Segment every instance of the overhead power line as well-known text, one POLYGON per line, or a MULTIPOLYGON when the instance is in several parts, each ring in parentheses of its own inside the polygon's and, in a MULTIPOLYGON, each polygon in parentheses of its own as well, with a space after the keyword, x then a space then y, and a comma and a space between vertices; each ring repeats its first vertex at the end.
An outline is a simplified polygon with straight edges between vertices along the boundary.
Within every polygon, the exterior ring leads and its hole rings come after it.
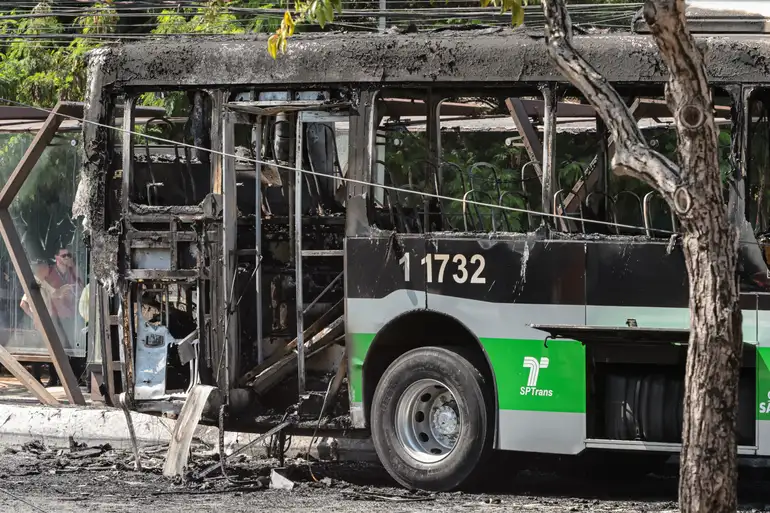
MULTIPOLYGON (((482 9, 475 0, 448 0, 436 3, 432 0, 386 0, 385 9, 381 9, 379 1, 361 2, 343 1, 343 12, 336 14, 335 18, 339 23, 330 26, 335 27, 342 23, 355 23, 357 29, 377 30, 381 19, 386 19, 388 24, 414 24, 419 29, 448 26, 460 22, 478 22, 488 25, 501 26, 510 24, 510 14, 500 14, 499 9, 492 7, 482 9)), ((121 20, 130 23, 119 23, 118 29, 147 29, 148 33, 159 26, 158 16, 162 10, 174 11, 188 18, 190 13, 184 10, 205 8, 206 3, 198 1, 163 2, 156 0, 144 2, 127 2, 119 3, 108 9, 101 9, 78 2, 56 3, 51 6, 50 12, 30 12, 34 2, 25 2, 21 5, 30 6, 30 11, 0 15, 0 22, 28 20, 36 18, 74 18, 106 12, 117 14, 121 20), (139 18, 150 21, 135 24, 129 20, 139 18)), ((641 2, 613 4, 576 4, 568 6, 575 26, 590 25, 607 28, 629 28, 633 16, 642 6, 641 2)), ((227 22, 230 26, 247 27, 256 20, 269 20, 284 14, 284 8, 246 7, 234 5, 222 11, 237 17, 227 22)), ((526 25, 537 28, 543 25, 544 19, 540 6, 527 6, 525 21, 526 25)), ((71 23, 61 26, 65 31, 76 33, 83 29, 83 24, 71 23)), ((125 39, 132 40, 146 35, 120 33, 125 39)), ((82 38, 97 38, 103 34, 81 34, 82 38)), ((24 34, 24 38, 33 39, 39 34, 24 34)), ((158 33, 157 37, 169 37, 158 33)), ((10 37, 9 33, 1 37, 10 37)))

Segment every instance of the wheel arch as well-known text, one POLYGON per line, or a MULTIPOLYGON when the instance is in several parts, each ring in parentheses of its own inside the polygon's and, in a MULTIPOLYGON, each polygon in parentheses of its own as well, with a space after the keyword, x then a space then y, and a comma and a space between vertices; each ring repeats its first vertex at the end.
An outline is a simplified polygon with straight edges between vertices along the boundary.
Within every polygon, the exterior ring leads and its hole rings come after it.
POLYGON ((479 369, 492 386, 494 422, 493 440, 496 448, 498 431, 498 400, 497 385, 494 370, 488 355, 480 341, 466 325, 455 317, 435 310, 421 309, 403 313, 390 320, 374 337, 365 357, 362 370, 362 396, 366 426, 370 425, 371 408, 375 390, 384 372, 393 361, 406 351, 426 346, 463 347, 473 350, 479 358, 479 363, 485 364, 479 369))

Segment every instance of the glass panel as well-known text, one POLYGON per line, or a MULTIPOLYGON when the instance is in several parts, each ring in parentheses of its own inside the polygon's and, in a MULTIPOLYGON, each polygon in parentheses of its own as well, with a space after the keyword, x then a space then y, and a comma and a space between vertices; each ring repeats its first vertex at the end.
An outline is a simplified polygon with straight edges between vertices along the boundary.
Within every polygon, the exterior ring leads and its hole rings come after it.
MULTIPOLYGON (((87 352, 85 320, 78 309, 88 274, 88 257, 79 222, 72 217, 72 205, 77 187, 80 167, 80 132, 65 132, 61 131, 44 152, 12 204, 10 211, 27 256, 30 261, 60 338, 79 378, 84 375, 87 352)), ((0 249, 0 341, 12 354, 33 356, 48 355, 47 348, 31 317, 31 306, 24 294, 4 243, 0 249)), ((6 181, 33 139, 32 134, 0 134, 0 179, 6 181)))

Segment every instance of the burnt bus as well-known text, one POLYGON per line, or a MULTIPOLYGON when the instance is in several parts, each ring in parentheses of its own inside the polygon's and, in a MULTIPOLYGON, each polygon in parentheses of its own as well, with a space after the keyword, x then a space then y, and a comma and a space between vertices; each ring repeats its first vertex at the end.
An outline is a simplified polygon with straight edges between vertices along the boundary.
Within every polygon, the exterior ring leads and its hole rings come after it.
MULTIPOLYGON (((549 62, 541 36, 523 31, 497 30, 297 36, 285 56, 272 60, 261 37, 170 39, 117 45, 91 52, 84 142, 85 156, 76 212, 84 215, 91 247, 91 278, 102 290, 91 296, 102 323, 89 329, 122 366, 104 367, 136 411, 178 415, 188 397, 209 389, 201 422, 257 432, 289 420, 294 430, 317 426, 369 436, 389 474, 406 487, 447 491, 468 482, 493 450, 572 456, 601 452, 653 463, 680 451, 684 373, 689 329, 687 274, 674 220, 664 201, 643 183, 613 174, 609 164, 614 146, 596 113, 549 62), (145 104, 166 105, 168 114, 138 128, 133 111, 145 104)), ((770 455, 770 293, 763 241, 768 225, 770 41, 761 35, 705 34, 696 30, 713 88, 725 192, 742 227, 740 277, 744 343, 738 425, 740 455, 770 455)), ((667 72, 649 35, 627 32, 574 37, 578 50, 620 90, 652 145, 675 159, 676 139, 663 95, 667 72)))

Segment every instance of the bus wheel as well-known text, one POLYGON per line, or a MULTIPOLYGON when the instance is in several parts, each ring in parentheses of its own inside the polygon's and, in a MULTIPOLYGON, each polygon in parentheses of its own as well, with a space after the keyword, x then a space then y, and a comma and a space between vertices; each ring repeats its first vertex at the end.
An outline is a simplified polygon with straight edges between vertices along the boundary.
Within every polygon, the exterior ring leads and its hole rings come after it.
POLYGON ((479 369, 459 350, 441 347, 422 347, 403 354, 388 367, 377 385, 371 410, 372 439, 380 461, 394 479, 407 488, 434 491, 449 491, 468 483, 474 471, 484 463, 491 449, 492 435, 491 393, 479 369))

